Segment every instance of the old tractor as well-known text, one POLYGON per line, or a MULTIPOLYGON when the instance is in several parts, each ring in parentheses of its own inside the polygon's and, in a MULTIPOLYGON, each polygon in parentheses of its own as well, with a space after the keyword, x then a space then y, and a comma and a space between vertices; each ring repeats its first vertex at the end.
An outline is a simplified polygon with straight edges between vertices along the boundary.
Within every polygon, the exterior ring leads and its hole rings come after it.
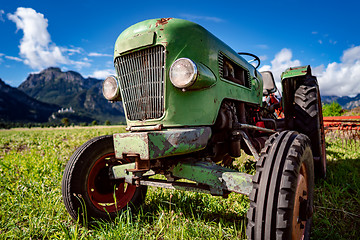
POLYGON ((122 101, 127 122, 127 132, 97 137, 88 141, 75 151, 66 166, 62 182, 63 199, 67 210, 73 219, 111 219, 122 209, 139 207, 145 198, 148 186, 199 192, 225 197, 231 192, 248 195, 250 200, 248 215, 247 235, 249 239, 305 239, 309 236, 313 209, 314 177, 324 177, 326 172, 326 160, 320 95, 316 77, 312 75, 310 66, 288 68, 282 75, 282 97, 280 101, 275 95, 277 89, 271 72, 259 72, 260 59, 253 54, 236 52, 198 24, 181 19, 163 18, 143 21, 124 30, 116 40, 114 52, 114 64, 117 74, 109 77, 103 82, 103 96, 111 102, 122 101), (253 156, 256 162, 256 172, 254 176, 230 168, 234 159, 240 156, 242 151, 253 156), (151 177, 158 174, 165 176, 163 180, 151 177))

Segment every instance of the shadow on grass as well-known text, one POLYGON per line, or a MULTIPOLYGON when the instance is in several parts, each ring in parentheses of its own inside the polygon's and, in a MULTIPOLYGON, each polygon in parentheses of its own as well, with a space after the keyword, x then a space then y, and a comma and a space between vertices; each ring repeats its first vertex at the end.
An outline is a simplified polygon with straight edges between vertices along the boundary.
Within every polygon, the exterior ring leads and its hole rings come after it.
MULTIPOLYGON (((228 199, 224 199, 220 197, 215 197, 205 194, 178 191, 174 191, 158 188, 150 188, 144 204, 138 212, 132 214, 132 224, 139 224, 137 229, 145 229, 145 234, 158 232, 164 228, 166 229, 168 224, 174 224, 168 228, 183 228, 187 231, 191 231, 190 225, 194 225, 198 232, 187 236, 191 238, 196 236, 209 237, 206 233, 201 233, 200 227, 205 229, 202 231, 207 231, 215 226, 221 226, 222 231, 228 232, 229 239, 233 237, 241 239, 245 237, 246 222, 246 217, 249 201, 247 197, 239 194, 230 194, 228 199), (236 226, 238 233, 233 233, 231 229, 236 226), (176 218, 177 223, 169 223, 176 218)), ((357 152, 350 158, 349 154, 345 155, 344 150, 340 151, 334 150, 329 147, 327 152, 329 159, 327 169, 327 179, 317 180, 315 187, 315 197, 314 202, 315 210, 313 218, 312 239, 359 239, 360 219, 360 158, 357 152)), ((102 225, 101 228, 106 228, 119 225, 115 223, 115 225, 102 225)), ((252 169, 253 165, 249 163, 248 168, 252 169)), ((174 234, 168 231, 167 234, 174 234)))
POLYGON ((327 172, 327 177, 323 180, 318 180, 315 186, 315 196, 314 203, 315 207, 314 220, 314 225, 312 231, 312 239, 359 239, 360 227, 360 159, 357 154, 354 154, 354 158, 343 158, 344 153, 340 151, 328 150, 327 153, 332 160, 328 161, 327 172))
MULTIPOLYGON (((223 199, 220 197, 214 197, 204 194, 188 193, 177 191, 156 191, 149 202, 142 207, 144 212, 154 213, 162 211, 167 212, 175 211, 175 212, 184 214, 185 217, 189 219, 195 219, 208 222, 214 222, 219 223, 219 222, 232 224, 235 222, 243 221, 246 217, 247 204, 244 204, 244 207, 239 206, 234 209, 226 209, 226 206, 231 207, 228 200, 223 199), (171 199, 171 202, 168 200, 171 199)), ((242 202, 247 202, 246 197, 239 194, 231 198, 239 198, 235 201, 242 202)))

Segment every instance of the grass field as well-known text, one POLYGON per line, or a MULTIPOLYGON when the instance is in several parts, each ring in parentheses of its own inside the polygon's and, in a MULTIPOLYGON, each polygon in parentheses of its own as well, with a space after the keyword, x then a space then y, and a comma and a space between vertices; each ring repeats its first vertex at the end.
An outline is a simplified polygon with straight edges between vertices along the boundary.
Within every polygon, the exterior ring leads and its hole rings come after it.
MULTIPOLYGON (((96 136, 125 131, 123 127, 99 127, 93 128, 19 129, 0 131, 0 239, 186 239, 245 239, 246 217, 248 205, 247 197, 232 193, 228 199, 197 193, 172 191, 163 189, 150 188, 143 207, 139 212, 132 214, 127 211, 120 214, 114 222, 98 222, 91 228, 85 228, 70 219, 63 204, 61 194, 61 180, 65 165, 72 153, 84 142, 96 136)), ((328 176, 326 180, 321 180, 316 183, 315 194, 315 209, 312 239, 359 239, 360 231, 360 144, 355 145, 348 142, 346 146, 341 140, 335 140, 327 142, 328 166, 328 176)), ((251 172, 253 168, 245 158, 237 162, 238 167, 251 172)))

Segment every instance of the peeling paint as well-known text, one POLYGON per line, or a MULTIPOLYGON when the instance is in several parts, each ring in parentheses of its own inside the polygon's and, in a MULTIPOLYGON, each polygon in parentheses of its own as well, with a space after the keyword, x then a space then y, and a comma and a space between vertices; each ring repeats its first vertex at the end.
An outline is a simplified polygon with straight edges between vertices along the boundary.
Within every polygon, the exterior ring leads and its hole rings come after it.
POLYGON ((190 180, 195 181, 195 182, 208 185, 210 188, 210 192, 215 195, 222 195, 223 190, 249 195, 252 189, 252 176, 248 174, 243 173, 230 169, 220 166, 212 162, 198 161, 194 161, 189 163, 179 163, 171 169, 173 176, 190 180))
POLYGON ((157 20, 156 25, 157 28, 159 25, 166 25, 169 21, 170 20, 173 18, 162 18, 159 20, 157 20))
POLYGON ((196 128, 187 128, 158 131, 138 132, 114 134, 114 145, 116 157, 122 159, 124 154, 132 153, 139 154, 141 160, 149 160, 190 153, 204 149, 206 147, 211 135, 211 131, 210 127, 198 127, 196 128))

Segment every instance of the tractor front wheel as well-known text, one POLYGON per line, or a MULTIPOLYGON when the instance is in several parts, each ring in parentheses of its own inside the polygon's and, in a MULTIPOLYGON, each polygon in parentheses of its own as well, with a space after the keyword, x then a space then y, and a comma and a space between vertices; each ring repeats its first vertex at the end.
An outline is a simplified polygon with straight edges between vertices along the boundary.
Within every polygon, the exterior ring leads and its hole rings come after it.
POLYGON ((98 219, 108 219, 116 217, 117 212, 128 207, 138 207, 143 201, 147 190, 146 186, 141 186, 137 187, 131 184, 127 184, 124 179, 119 179, 115 180, 111 179, 109 173, 110 167, 125 163, 115 158, 113 140, 112 135, 102 136, 90 140, 77 149, 68 162, 65 169, 62 181, 62 188, 63 200, 66 208, 73 219, 85 223, 93 218, 98 219))
POLYGON ((248 239, 309 239, 313 209, 314 176, 313 157, 309 138, 305 135, 292 131, 285 131, 273 135, 268 139, 261 153, 261 157, 256 166, 256 173, 253 179, 253 189, 249 196, 250 202, 250 208, 248 212, 248 220, 247 233, 248 239))

